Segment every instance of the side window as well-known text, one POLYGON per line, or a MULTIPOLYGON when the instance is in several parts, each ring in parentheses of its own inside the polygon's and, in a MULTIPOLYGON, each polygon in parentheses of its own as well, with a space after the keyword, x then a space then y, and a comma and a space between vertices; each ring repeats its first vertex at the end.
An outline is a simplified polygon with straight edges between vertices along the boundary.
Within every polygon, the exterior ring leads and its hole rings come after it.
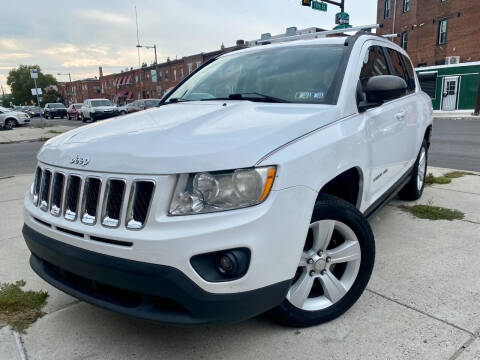
POLYGON ((390 60, 392 67, 392 75, 394 75, 403 78, 407 84, 408 86, 409 82, 409 77, 403 64, 403 61, 400 53, 390 48, 388 48, 387 52, 388 52, 390 59, 390 60))
POLYGON ((363 61, 363 64, 360 75, 360 79, 363 91, 365 91, 368 80, 372 77, 380 75, 389 75, 386 58, 384 53, 382 47, 378 46, 371 46, 368 51, 363 61))
POLYGON ((405 55, 401 55, 407 71, 409 78, 409 83, 408 81, 409 89, 409 90, 413 92, 416 89, 415 76, 414 70, 412 66, 411 62, 405 55))

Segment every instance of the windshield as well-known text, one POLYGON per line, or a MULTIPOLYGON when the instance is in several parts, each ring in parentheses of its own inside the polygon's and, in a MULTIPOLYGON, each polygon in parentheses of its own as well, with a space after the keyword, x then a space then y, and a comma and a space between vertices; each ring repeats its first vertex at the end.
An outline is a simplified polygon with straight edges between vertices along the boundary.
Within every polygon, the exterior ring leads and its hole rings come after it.
POLYGON ((91 107, 109 106, 113 106, 112 102, 111 102, 108 100, 95 100, 91 101, 91 107))
POLYGON ((81 109, 82 105, 83 104, 73 104, 73 106, 77 109, 81 109))
POLYGON ((53 103, 48 105, 50 106, 48 107, 53 108, 65 108, 65 106, 63 104, 59 103, 53 103))
POLYGON ((342 58, 345 52, 345 47, 340 45, 307 45, 284 47, 229 55, 218 59, 197 72, 170 95, 166 101, 187 101, 231 98, 241 99, 231 94, 245 94, 244 98, 258 101, 267 100, 268 97, 287 102, 326 104, 336 104, 340 82, 342 58))
POLYGON ((161 100, 155 99, 153 100, 145 100, 145 106, 148 107, 154 107, 158 106, 158 105, 160 101, 161 100))

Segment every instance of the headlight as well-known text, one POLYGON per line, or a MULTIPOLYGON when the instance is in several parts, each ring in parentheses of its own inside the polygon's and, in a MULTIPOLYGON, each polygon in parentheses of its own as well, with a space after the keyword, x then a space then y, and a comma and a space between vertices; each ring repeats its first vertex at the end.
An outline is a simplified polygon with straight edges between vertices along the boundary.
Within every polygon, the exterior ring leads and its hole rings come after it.
POLYGON ((185 215, 214 212, 248 207, 262 203, 268 196, 272 187, 276 172, 276 167, 260 167, 262 168, 240 169, 231 171, 207 172, 188 174, 180 174, 170 206, 169 215, 185 215))

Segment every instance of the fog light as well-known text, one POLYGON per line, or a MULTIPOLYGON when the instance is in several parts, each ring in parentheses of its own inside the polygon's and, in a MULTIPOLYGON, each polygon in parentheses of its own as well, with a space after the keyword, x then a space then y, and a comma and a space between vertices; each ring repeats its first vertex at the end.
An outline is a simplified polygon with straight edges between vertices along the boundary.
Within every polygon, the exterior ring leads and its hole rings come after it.
POLYGON ((231 275, 235 275, 237 271, 236 270, 238 267, 238 262, 234 255, 230 252, 229 252, 222 254, 219 258, 217 266, 218 270, 224 275, 228 276, 231 275))
POLYGON ((220 266, 224 271, 229 272, 233 269, 233 263, 232 259, 228 256, 227 255, 223 255, 220 259, 220 266))

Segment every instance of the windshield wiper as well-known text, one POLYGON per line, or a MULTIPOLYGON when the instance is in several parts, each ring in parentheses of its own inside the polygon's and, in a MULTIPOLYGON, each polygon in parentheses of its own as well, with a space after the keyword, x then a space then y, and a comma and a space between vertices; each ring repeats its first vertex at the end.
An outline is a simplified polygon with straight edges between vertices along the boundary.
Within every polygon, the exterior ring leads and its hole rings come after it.
POLYGON ((201 99, 201 101, 218 100, 243 100, 254 101, 267 102, 282 103, 286 103, 290 102, 290 101, 270 96, 255 92, 248 92, 244 93, 234 93, 227 96, 229 97, 219 98, 211 98, 201 99))

